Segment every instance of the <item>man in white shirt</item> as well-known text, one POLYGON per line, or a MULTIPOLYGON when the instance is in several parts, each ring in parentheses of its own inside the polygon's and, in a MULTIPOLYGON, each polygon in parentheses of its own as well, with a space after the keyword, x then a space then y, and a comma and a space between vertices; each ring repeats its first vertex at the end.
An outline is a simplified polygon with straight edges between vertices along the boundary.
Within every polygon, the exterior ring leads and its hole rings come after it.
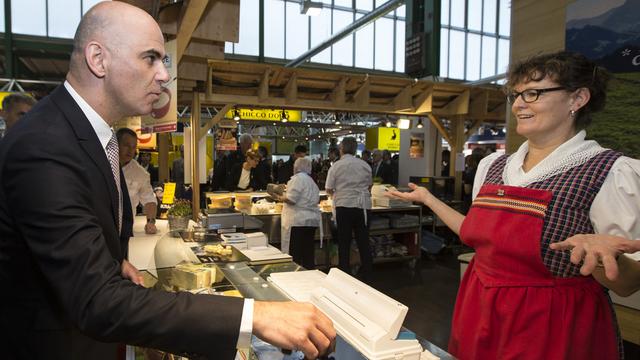
POLYGON ((359 277, 366 281, 371 274, 372 266, 372 256, 369 243, 368 220, 371 207, 371 197, 370 190, 372 183, 371 167, 364 161, 355 157, 357 142, 354 137, 345 137, 340 145, 340 160, 334 163, 329 170, 325 186, 325 190, 332 196, 335 209, 339 246, 339 269, 351 274, 350 263, 350 252, 352 235, 354 231, 360 255, 361 264, 359 277))
POLYGON ((133 214, 135 216, 138 204, 143 205, 143 212, 147 220, 145 227, 145 234, 155 234, 157 231, 155 224, 157 209, 157 202, 156 197, 151 186, 149 173, 134 159, 137 147, 137 136, 135 132, 128 128, 121 128, 116 133, 119 149, 119 157, 120 163, 126 182, 133 214))

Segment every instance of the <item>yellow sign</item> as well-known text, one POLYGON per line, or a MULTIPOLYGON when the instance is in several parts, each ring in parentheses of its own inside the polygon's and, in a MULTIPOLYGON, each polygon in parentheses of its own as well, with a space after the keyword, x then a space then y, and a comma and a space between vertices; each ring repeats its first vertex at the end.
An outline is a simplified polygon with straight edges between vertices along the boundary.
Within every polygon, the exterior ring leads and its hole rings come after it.
MULTIPOLYGON (((242 120, 274 121, 279 122, 282 120, 283 110, 289 122, 300 122, 302 117, 301 111, 294 110, 260 109, 244 109, 241 108, 237 109, 242 120)), ((235 109, 232 109, 225 114, 225 118, 232 119, 234 116, 235 109)))
POLYGON ((397 128, 392 128, 383 127, 379 128, 371 128, 367 129, 366 134, 366 146, 368 149, 372 149, 376 148, 380 150, 388 150, 392 152, 396 152, 400 151, 400 130, 397 128))
POLYGON ((173 204, 174 200, 176 185, 176 183, 165 183, 164 186, 164 191, 162 201, 163 204, 173 204))

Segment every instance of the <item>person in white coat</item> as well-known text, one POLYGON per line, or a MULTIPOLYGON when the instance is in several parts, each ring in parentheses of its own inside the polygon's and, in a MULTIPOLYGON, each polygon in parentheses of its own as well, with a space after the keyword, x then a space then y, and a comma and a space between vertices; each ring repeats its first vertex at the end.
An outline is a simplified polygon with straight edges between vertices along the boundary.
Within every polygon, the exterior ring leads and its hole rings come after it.
POLYGON ((284 202, 281 218, 281 250, 292 255, 294 261, 307 269, 315 269, 314 252, 314 236, 317 228, 321 226, 321 213, 318 206, 319 200, 319 188, 310 176, 312 169, 312 161, 307 157, 296 159, 294 166, 294 174, 287 183, 286 192, 277 199, 284 202))

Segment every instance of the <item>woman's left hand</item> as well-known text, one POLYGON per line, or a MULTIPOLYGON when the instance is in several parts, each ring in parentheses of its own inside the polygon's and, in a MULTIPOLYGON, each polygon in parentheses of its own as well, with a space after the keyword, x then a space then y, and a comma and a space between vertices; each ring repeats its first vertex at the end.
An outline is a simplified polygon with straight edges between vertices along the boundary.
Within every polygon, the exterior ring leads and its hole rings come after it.
POLYGON ((584 262, 580 270, 581 274, 586 276, 592 274, 596 267, 600 266, 604 267, 606 277, 612 281, 617 279, 619 273, 617 259, 622 253, 632 253, 640 250, 640 242, 634 240, 630 240, 617 236, 601 234, 579 234, 571 237, 564 241, 556 243, 550 244, 550 248, 554 250, 571 250, 571 262, 578 265, 584 258, 584 262))

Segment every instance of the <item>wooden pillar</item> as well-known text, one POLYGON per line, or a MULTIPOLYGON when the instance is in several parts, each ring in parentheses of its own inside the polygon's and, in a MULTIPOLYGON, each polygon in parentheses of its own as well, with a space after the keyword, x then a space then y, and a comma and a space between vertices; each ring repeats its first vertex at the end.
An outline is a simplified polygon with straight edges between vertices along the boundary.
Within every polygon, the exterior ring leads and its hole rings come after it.
POLYGON ((169 181, 169 160, 168 162, 169 154, 169 133, 157 133, 158 147, 158 175, 159 181, 163 183, 169 181))
POLYGON ((194 221, 198 221, 198 216, 200 212, 200 183, 198 175, 199 175, 199 166, 198 162, 199 156, 198 152, 199 148, 199 138, 201 109, 199 92, 194 92, 191 110, 191 124, 190 128, 191 134, 191 156, 189 160, 191 164, 192 205, 193 209, 193 217, 194 221))
POLYGON ((463 151, 466 138, 464 132, 465 119, 461 117, 455 119, 452 119, 453 131, 453 143, 451 144, 452 150, 450 156, 450 176, 455 176, 454 194, 455 200, 462 200, 462 180, 463 172, 459 171, 456 171, 457 155, 463 151))

